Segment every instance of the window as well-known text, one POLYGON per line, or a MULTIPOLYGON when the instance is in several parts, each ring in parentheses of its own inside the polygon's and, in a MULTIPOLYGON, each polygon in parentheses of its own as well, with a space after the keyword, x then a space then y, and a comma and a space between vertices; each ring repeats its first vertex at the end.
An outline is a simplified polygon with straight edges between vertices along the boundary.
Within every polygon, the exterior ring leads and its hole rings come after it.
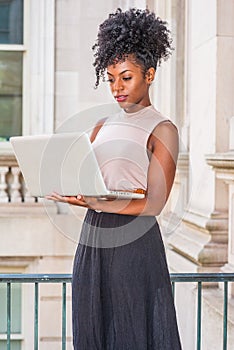
POLYGON ((0 44, 23 44, 23 0, 0 0, 0 44))
POLYGON ((22 52, 6 51, 0 51, 0 113, 1 117, 0 122, 0 137, 4 139, 8 140, 10 136, 15 135, 21 135, 22 131, 22 52))
POLYGON ((0 141, 9 140, 9 137, 13 135, 22 135, 22 93, 23 85, 22 81, 23 63, 23 0, 0 0, 0 141))

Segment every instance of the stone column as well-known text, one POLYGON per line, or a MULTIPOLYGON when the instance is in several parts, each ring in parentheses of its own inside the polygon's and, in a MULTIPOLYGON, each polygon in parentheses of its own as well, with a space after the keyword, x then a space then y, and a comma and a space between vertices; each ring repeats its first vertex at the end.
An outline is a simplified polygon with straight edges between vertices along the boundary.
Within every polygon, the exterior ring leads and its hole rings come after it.
MULTIPOLYGON (((207 156, 207 163, 212 166, 217 178, 221 180, 227 186, 228 190, 228 262, 220 269, 224 273, 233 273, 234 269, 234 116, 230 120, 230 136, 229 141, 230 147, 230 151, 226 153, 220 154, 216 154, 207 156)), ((230 294, 234 295, 234 286, 231 284, 230 294)))
POLYGON ((27 2, 25 17, 26 24, 25 27, 25 43, 26 51, 24 57, 24 73, 25 78, 24 91, 23 116, 24 114, 23 134, 33 134, 52 133, 54 129, 54 65, 55 59, 54 55, 55 47, 54 23, 55 19, 55 0, 32 0, 27 2))
POLYGON ((212 166, 216 174, 217 179, 221 180, 227 185, 228 189, 228 209, 229 207, 228 214, 228 262, 221 269, 222 272, 233 273, 234 269, 234 150, 223 154, 218 154, 207 156, 207 163, 212 166))
POLYGON ((234 69, 233 65, 234 57, 234 28, 231 14, 234 6, 234 2, 221 0, 213 1, 189 0, 187 12, 189 20, 187 31, 188 44, 187 42, 188 65, 187 96, 188 100, 187 111, 190 126, 189 131, 189 204, 181 221, 181 225, 176 229, 169 239, 169 243, 172 249, 169 253, 170 266, 174 269, 184 271, 219 271, 219 267, 225 264, 228 258, 227 252, 228 232, 228 192, 227 187, 221 179, 217 177, 206 161, 206 154, 226 153, 229 149, 229 133, 230 117, 233 113, 234 69))

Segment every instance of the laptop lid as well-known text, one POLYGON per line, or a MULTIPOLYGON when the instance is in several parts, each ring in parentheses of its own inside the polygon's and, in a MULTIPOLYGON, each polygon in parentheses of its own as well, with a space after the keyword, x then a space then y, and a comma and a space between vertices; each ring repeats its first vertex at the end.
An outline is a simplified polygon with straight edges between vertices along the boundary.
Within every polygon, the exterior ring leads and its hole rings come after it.
POLYGON ((19 136, 10 138, 11 143, 17 160, 25 180, 26 184, 31 195, 39 197, 50 194, 54 191, 62 195, 71 196, 78 194, 104 196, 108 194, 103 178, 88 136, 86 133, 64 133, 62 134, 32 136, 19 136))
POLYGON ((37 197, 43 197, 55 192, 65 196, 75 196, 79 194, 89 196, 118 198, 123 199, 140 198, 144 198, 144 194, 125 191, 109 191, 106 187, 94 152, 88 134, 79 132, 75 133, 65 133, 48 135, 24 136, 11 137, 10 141, 13 147, 14 152, 25 181, 27 187, 31 195, 37 197))

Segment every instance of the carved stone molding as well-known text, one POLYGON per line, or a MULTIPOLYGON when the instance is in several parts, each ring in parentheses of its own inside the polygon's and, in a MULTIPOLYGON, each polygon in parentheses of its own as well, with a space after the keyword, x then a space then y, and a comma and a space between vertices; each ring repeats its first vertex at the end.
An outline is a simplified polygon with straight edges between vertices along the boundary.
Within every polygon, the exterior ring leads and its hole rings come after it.
POLYGON ((195 263, 196 265, 209 267, 216 266, 221 266, 227 262, 227 254, 228 218, 215 217, 214 215, 207 218, 187 211, 181 222, 181 224, 174 234, 168 239, 168 243, 171 249, 195 263))
POLYGON ((213 167, 214 170, 219 172, 220 171, 228 171, 229 173, 229 170, 234 172, 234 153, 233 151, 231 152, 223 153, 219 153, 207 155, 205 156, 207 164, 213 167))
MULTIPOLYGON (((228 218, 228 261, 221 269, 222 272, 233 272, 234 264, 234 150, 226 153, 220 153, 206 156, 207 163, 212 166, 217 178, 221 180, 228 185, 228 218)), ((230 294, 234 295, 234 288, 232 285, 230 289, 230 294)))
POLYGON ((2 154, 0 152, 0 166, 9 166, 7 167, 17 166, 18 164, 16 159, 14 155, 15 154, 8 152, 10 153, 2 154))

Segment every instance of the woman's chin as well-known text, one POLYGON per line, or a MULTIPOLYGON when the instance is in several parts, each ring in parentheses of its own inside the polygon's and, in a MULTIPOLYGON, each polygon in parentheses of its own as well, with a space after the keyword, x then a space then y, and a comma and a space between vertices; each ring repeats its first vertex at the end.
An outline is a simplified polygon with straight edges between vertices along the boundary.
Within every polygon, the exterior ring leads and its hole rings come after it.
POLYGON ((118 105, 127 112, 131 112, 131 110, 139 109, 139 105, 138 107, 137 104, 133 103, 130 103, 126 101, 124 102, 118 102, 118 105))

